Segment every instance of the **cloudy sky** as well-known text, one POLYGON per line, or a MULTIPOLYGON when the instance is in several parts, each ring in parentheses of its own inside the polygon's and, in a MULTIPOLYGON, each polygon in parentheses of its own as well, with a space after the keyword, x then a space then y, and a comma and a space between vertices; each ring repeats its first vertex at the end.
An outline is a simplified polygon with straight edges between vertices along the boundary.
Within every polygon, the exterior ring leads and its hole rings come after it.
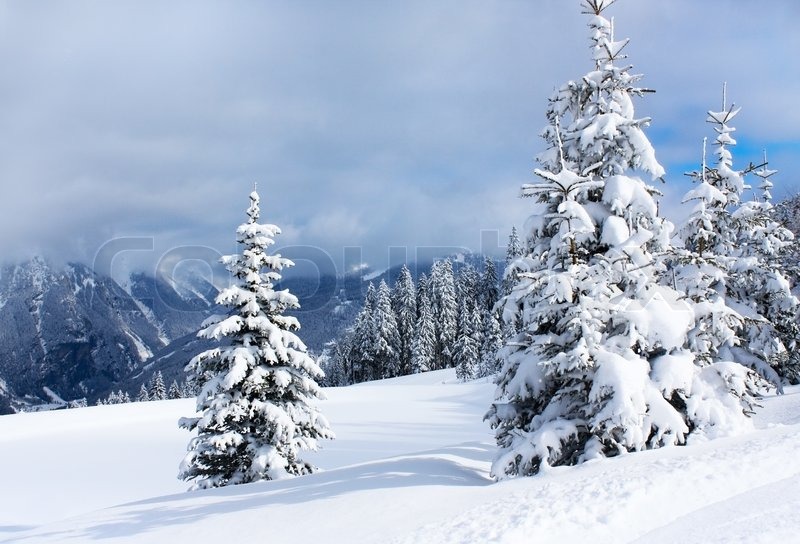
MULTIPOLYGON (((341 270, 355 259, 343 259, 344 247, 362 247, 362 258, 377 268, 385 268, 390 247, 456 247, 481 248, 481 231, 496 230, 503 242, 512 224, 522 225, 530 203, 517 198, 519 184, 531 181, 547 97, 558 84, 589 71, 588 34, 578 0, 272 1, 70 1, 6 0, 0 2, 0 255, 9 261, 40 252, 53 258, 93 261, 98 251, 124 252, 118 261, 151 269, 175 248, 194 247, 194 255, 232 252, 235 226, 242 221, 252 183, 258 181, 265 219, 284 228, 278 245, 319 247, 341 270), (108 245, 109 240, 134 236, 134 242, 108 245)), ((757 160, 765 146, 776 169, 777 197, 800 191, 800 60, 800 4, 796 0, 752 2, 741 0, 621 0, 611 8, 618 37, 630 37, 629 60, 657 93, 637 102, 637 114, 654 118, 648 133, 668 174, 663 210, 676 217, 681 213, 676 204, 687 187, 683 172, 699 162, 702 137, 711 134, 704 112, 720 106, 722 81, 728 81, 729 97, 743 108, 737 120, 737 165, 757 160)))

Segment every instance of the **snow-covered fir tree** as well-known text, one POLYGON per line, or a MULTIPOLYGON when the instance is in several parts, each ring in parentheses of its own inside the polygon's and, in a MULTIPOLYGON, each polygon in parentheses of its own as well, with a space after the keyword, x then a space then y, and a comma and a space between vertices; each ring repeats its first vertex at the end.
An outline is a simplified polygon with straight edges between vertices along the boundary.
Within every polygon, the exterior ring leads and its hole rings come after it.
POLYGON ((453 358, 455 365, 457 377, 463 382, 477 377, 480 360, 481 332, 480 311, 477 305, 473 304, 471 308, 467 298, 462 298, 459 314, 459 322, 458 335, 453 347, 453 358))
MULTIPOLYGON (((501 295, 494 260, 487 256, 484 262, 484 270, 481 277, 480 304, 481 310, 480 361, 478 365, 477 377, 486 377, 496 374, 499 369, 498 351, 502 345, 503 335, 498 312, 496 307, 501 295)), ((514 327, 508 327, 510 331, 514 327)))
POLYGON ((163 378, 162 372, 159 370, 151 378, 149 389, 149 396, 150 400, 165 400, 167 397, 167 390, 163 378))
POLYGON ((375 310, 377 303, 377 293, 373 284, 369 283, 363 306, 357 317, 348 342, 346 342, 348 349, 349 373, 352 383, 357 383, 373 379, 375 363, 374 358, 375 339, 377 334, 375 324, 375 310))
POLYGON ((753 169, 753 173, 760 181, 760 198, 742 203, 733 215, 738 227, 738 256, 735 267, 731 271, 732 278, 731 287, 737 301, 755 313, 756 317, 744 320, 748 326, 743 339, 747 352, 763 359, 777 374, 780 381, 779 386, 785 383, 793 384, 800 382, 800 355, 796 354, 800 332, 799 318, 800 302, 792 293, 789 279, 782 269, 782 255, 788 252, 795 243, 793 233, 774 220, 771 214, 772 207, 771 194, 773 183, 770 178, 778 171, 769 169, 766 153, 760 169, 753 169))
POLYGON ((770 211, 774 208, 772 192, 774 188, 774 183, 771 178, 779 171, 769 168, 766 148, 764 152, 762 164, 757 169, 753 170, 753 174, 760 179, 758 188, 761 192, 760 196, 756 198, 756 200, 768 204, 768 210, 770 211))
POLYGON ((414 328, 417 318, 417 294, 411 274, 407 266, 403 265, 392 293, 392 305, 395 315, 399 341, 399 375, 411 374, 412 347, 414 328))
POLYGON ((138 394, 136 398, 137 403, 138 402, 146 402, 150 400, 149 392, 148 391, 144 383, 142 383, 138 394))
MULTIPOLYGON (((726 292, 729 281, 728 270, 733 257, 733 241, 729 240, 728 233, 717 231, 718 221, 727 214, 727 199, 725 194, 715 187, 712 180, 713 172, 706 164, 706 140, 703 145, 703 160, 700 170, 688 174, 698 185, 686 193, 682 202, 692 205, 692 211, 678 233, 684 245, 671 249, 667 257, 670 271, 666 281, 685 294, 685 301, 693 308, 694 324, 689 333, 689 347, 698 359, 710 363, 721 360, 733 360, 732 350, 738 343, 737 331, 741 329, 743 322, 741 315, 727 304, 726 292)), ((725 217, 724 221, 729 222, 730 217, 725 217)))
POLYGON ((68 402, 67 404, 67 408, 71 409, 76 408, 84 408, 88 406, 87 400, 84 396, 84 398, 76 399, 68 402))
MULTIPOLYGON (((800 204, 800 199, 796 196, 779 203, 769 209, 769 215, 777 223, 792 232, 794 239, 788 246, 784 246, 777 256, 777 266, 786 276, 795 291, 800 283, 800 243, 796 242, 800 233, 800 204)), ((787 351, 771 362, 774 368, 784 381, 790 384, 800 384, 800 346, 797 341, 800 316, 792 318, 773 320, 774 325, 787 351)), ((768 177, 777 172, 768 169, 765 165, 764 170, 770 173, 768 177)), ((771 182, 764 193, 772 189, 771 182)), ((764 201, 769 203, 770 194, 764 201)), ((760 177, 759 172, 754 173, 760 177)))
POLYGON ((460 269, 456 277, 456 299, 459 305, 466 302, 466 308, 469 312, 480 303, 480 276, 475 268, 467 262, 460 269))
POLYGON ((346 352, 346 348, 341 345, 339 341, 332 341, 327 343, 322 353, 317 359, 317 363, 325 374, 322 384, 327 387, 336 387, 348 385, 348 380, 346 368, 346 363, 347 357, 346 352))
POLYGON ((286 290, 274 291, 273 284, 280 279, 280 270, 294 263, 276 254, 268 255, 267 250, 280 230, 277 226, 259 223, 259 195, 252 191, 246 221, 237 230, 237 241, 243 246, 242 253, 223 257, 222 261, 235 279, 231 286, 220 291, 215 303, 230 309, 230 314, 208 318, 197 336, 221 342, 218 347, 202 352, 190 361, 185 369, 200 388, 196 401, 197 416, 180 419, 180 426, 198 433, 189 442, 187 454, 181 464, 179 477, 193 482, 193 488, 208 488, 280 478, 313 472, 314 466, 300 458, 301 450, 315 450, 319 439, 334 437, 327 422, 313 403, 323 395, 316 381, 323 373, 307 353, 305 344, 292 332, 300 327, 296 318, 284 315, 285 310, 299 307, 297 298, 286 290))
POLYGON ((705 142, 701 169, 688 174, 698 184, 683 200, 693 204, 692 212, 681 230, 684 248, 676 250, 678 257, 673 273, 673 282, 698 304, 723 299, 724 303, 713 312, 709 311, 698 317, 693 335, 708 359, 734 360, 752 368, 779 388, 783 379, 778 372, 791 374, 787 346, 793 346, 798 336, 796 321, 798 301, 791 293, 790 284, 780 271, 779 255, 792 241, 793 235, 770 217, 770 178, 774 173, 766 168, 766 160, 758 172, 762 182, 762 198, 743 202, 743 191, 749 187, 744 180, 746 175, 756 169, 752 164, 744 170, 734 170, 732 148, 736 143, 732 121, 741 109, 728 104, 724 86, 722 111, 709 111, 708 118, 716 133, 715 144, 716 163, 712 166, 706 164, 705 142))
POLYGON ((373 328, 374 332, 372 352, 373 356, 373 370, 372 379, 378 379, 394 377, 399 375, 400 365, 400 338, 396 320, 391 301, 391 292, 386 282, 382 280, 378 288, 375 307, 373 316, 374 324, 373 328))
POLYGON ((497 313, 492 309, 484 309, 482 317, 482 329, 480 353, 480 361, 478 367, 477 377, 486 377, 494 375, 499 371, 500 360, 498 354, 503 344, 503 335, 497 313))
POLYGON ((782 226, 792 232, 796 242, 784 248, 780 255, 780 260, 784 271, 789 278, 792 285, 795 289, 800 285, 800 245, 797 241, 800 236, 800 194, 796 194, 779 202, 772 207, 770 211, 771 217, 782 226))
POLYGON ((436 333, 436 346, 434 362, 434 369, 448 368, 454 366, 452 349, 456 338, 458 325, 457 321, 458 307, 452 264, 449 259, 436 262, 432 267, 430 281, 431 303, 436 333))
POLYGON ((431 302, 430 291, 430 285, 429 277, 426 273, 422 273, 418 280, 416 290, 416 297, 417 318, 419 318, 422 312, 422 306, 426 303, 430 306, 431 302), (423 296, 425 300, 423 303, 423 296))
POLYGON ((494 261, 491 257, 486 257, 484 261, 484 266, 483 273, 481 274, 479 294, 479 303, 482 311, 494 311, 495 306, 500 297, 500 293, 496 269, 494 261))
MULTIPOLYGON (((506 297, 511 294, 512 289, 519 283, 519 269, 515 263, 524 253, 516 227, 512 226, 506 251, 505 266, 501 287, 501 294, 506 297)), ((504 320, 501 324, 504 338, 509 339, 519 333, 521 325, 518 314, 515 319, 504 320)))
POLYGON ((516 226, 512 226, 507 245, 506 252, 505 263, 508 265, 518 258, 524 255, 524 253, 518 232, 516 226))
POLYGON ((182 388, 178 385, 177 380, 173 380, 167 393, 167 397, 170 399, 177 399, 182 398, 182 388))
POLYGON ((95 403, 98 405, 111 405, 128 403, 132 402, 130 395, 126 392, 124 392, 121 390, 110 392, 108 396, 104 399, 100 399, 95 403))
POLYGON ((182 390, 182 398, 191 398, 196 397, 199 391, 196 381, 188 377, 183 383, 182 390))
POLYGON ((689 350, 689 331, 695 322, 692 308, 681 302, 682 294, 658 281, 663 271, 656 256, 668 250, 672 226, 658 215, 657 190, 641 179, 642 174, 654 180, 665 175, 643 130, 650 119, 635 117, 632 98, 646 93, 625 65, 618 64, 628 40, 615 41, 612 23, 603 15, 611 0, 585 0, 595 69, 560 88, 550 100, 544 137, 550 148, 539 158, 538 183, 524 186, 522 194, 538 201, 527 225, 526 255, 511 264, 520 278, 504 301, 504 321, 519 319, 522 328, 501 350, 503 366, 498 379, 498 400, 487 414, 501 449, 491 469, 494 477, 535 474, 545 466, 574 464, 589 459, 685 442, 690 433, 716 434, 748 425, 744 410, 751 408, 755 381, 752 372, 731 361, 705 363, 689 350))
POLYGON ((513 262, 524 254, 516 226, 512 226, 506 249, 505 266, 505 272, 502 283, 502 294, 507 295, 511 292, 512 288, 516 285, 518 280, 516 267, 510 266, 513 262))
POLYGON ((412 343, 412 362, 411 373, 427 372, 433 369, 435 364, 436 340, 436 333, 432 308, 428 298, 428 290, 421 287, 418 291, 418 308, 420 313, 414 329, 414 335, 412 343))

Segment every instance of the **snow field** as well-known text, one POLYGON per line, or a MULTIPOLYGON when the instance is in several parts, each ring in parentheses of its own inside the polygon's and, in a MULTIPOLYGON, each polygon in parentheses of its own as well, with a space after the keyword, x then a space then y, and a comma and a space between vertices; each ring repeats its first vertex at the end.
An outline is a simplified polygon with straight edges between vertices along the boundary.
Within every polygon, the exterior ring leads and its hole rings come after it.
POLYGON ((321 406, 338 437, 308 457, 325 470, 305 477, 187 493, 175 476, 190 433, 177 428, 177 418, 190 414, 191 401, 162 401, 0 417, 0 542, 218 543, 245 536, 277 542, 401 542, 405 543, 476 542, 701 542, 706 543, 795 541, 800 527, 800 388, 790 388, 785 396, 767 398, 755 421, 757 429, 745 435, 592 461, 580 466, 553 468, 538 476, 494 483, 487 475, 496 450, 491 432, 481 420, 495 390, 487 381, 456 383, 453 369, 329 390, 321 406))

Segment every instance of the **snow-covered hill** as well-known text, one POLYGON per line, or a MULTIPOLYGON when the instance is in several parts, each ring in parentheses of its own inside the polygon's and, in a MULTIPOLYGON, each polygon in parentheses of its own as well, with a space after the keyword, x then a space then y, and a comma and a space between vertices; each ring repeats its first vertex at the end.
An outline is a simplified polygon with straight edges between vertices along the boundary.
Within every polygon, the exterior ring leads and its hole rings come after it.
POLYGON ((140 543, 268 541, 275 542, 583 542, 797 542, 800 534, 800 388, 790 389, 785 396, 765 399, 753 433, 737 437, 592 462, 578 467, 552 469, 538 476, 495 484, 487 475, 494 448, 492 434, 481 420, 495 389, 488 382, 456 383, 452 370, 327 390, 328 398, 322 406, 339 438, 311 457, 324 471, 305 477, 190 493, 174 478, 189 435, 175 424, 179 416, 191 414, 192 401, 182 400, 95 407, 55 412, 10 415, 0 418, 0 542, 131 542, 140 543))

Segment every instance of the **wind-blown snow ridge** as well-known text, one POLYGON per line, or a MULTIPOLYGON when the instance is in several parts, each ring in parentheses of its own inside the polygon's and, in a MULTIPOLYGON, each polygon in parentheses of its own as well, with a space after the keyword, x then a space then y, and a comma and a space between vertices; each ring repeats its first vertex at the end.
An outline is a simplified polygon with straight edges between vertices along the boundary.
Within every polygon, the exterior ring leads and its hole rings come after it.
POLYGON ((362 281, 368 282, 374 280, 378 278, 386 272, 386 269, 379 269, 381 270, 376 270, 362 276, 362 281))
POLYGON ((0 542, 216 543, 231 538, 231 527, 247 527, 247 534, 268 534, 272 542, 427 542, 560 542, 633 543, 701 542, 706 543, 794 541, 800 526, 795 514, 800 503, 800 387, 789 388, 784 396, 766 398, 755 422, 757 429, 746 435, 638 453, 549 470, 538 476, 495 483, 487 476, 496 448, 490 432, 481 419, 495 389, 488 381, 457 383, 451 370, 326 390, 325 410, 338 437, 311 459, 325 471, 300 478, 188 493, 174 475, 189 434, 176 428, 177 415, 186 413, 191 401, 168 401, 109 406, 36 414, 21 414, 0 418, 0 475, 5 485, 0 501, 0 542), (53 450, 59 452, 59 466, 51 470, 53 450))

